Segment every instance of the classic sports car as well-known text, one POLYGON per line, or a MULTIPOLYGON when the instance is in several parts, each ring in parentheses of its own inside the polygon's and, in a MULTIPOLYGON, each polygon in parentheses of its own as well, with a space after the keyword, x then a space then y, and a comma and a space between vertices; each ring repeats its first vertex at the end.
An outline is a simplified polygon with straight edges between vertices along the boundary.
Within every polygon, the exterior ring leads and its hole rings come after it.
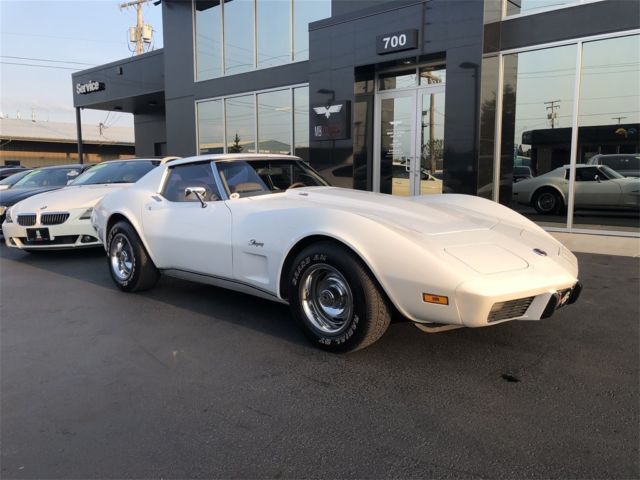
POLYGON ((25 199, 43 192, 59 189, 65 186, 92 165, 76 165, 69 165, 39 168, 31 171, 7 190, 0 191, 0 225, 5 219, 5 213, 9 207, 25 199))
POLYGON ((7 211, 6 218, 2 228, 7 246, 28 251, 51 249, 69 249, 100 246, 101 242, 96 237, 90 222, 90 217, 93 207, 106 193, 129 186, 159 164, 160 160, 142 159, 135 160, 109 161, 98 164, 79 176, 67 187, 57 190, 33 196, 16 204, 7 211))
MULTIPOLYGON (((638 209, 640 205, 640 178, 624 177, 606 165, 591 165, 577 164, 576 169, 575 194, 575 208, 584 208, 638 209)), ((566 207, 568 200, 570 166, 563 166, 534 178, 522 180, 513 184, 513 200, 518 203, 532 205, 540 214, 554 214, 559 213, 566 207)))
POLYGON ((536 320, 552 315, 556 308, 575 301, 581 289, 575 256, 535 224, 506 207, 481 198, 455 194, 402 197, 331 187, 313 170, 297 157, 237 154, 201 156, 174 161, 153 170, 132 187, 106 195, 94 208, 91 221, 105 246, 110 274, 118 288, 131 293, 153 287, 161 273, 238 290, 288 304, 314 344, 335 352, 362 348, 376 341, 388 328, 393 306, 407 318, 429 329, 445 325, 476 327, 492 325, 509 320, 536 320))

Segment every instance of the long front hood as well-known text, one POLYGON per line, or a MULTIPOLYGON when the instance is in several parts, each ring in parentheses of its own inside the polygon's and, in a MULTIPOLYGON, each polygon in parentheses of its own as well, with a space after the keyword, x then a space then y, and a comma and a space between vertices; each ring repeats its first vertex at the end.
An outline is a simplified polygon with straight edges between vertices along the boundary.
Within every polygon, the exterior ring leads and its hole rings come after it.
POLYGON ((21 212, 25 213, 45 211, 50 212, 67 211, 79 208, 91 208, 104 196, 111 191, 125 187, 131 184, 101 184, 99 185, 69 186, 62 189, 33 196, 21 202, 14 208, 16 213, 21 212))
POLYGON ((426 235, 482 230, 488 230, 500 222, 498 218, 438 202, 430 202, 428 197, 400 197, 356 190, 337 188, 309 188, 288 190, 286 194, 290 200, 305 198, 309 203, 328 208, 333 208, 367 217, 388 225, 426 235))

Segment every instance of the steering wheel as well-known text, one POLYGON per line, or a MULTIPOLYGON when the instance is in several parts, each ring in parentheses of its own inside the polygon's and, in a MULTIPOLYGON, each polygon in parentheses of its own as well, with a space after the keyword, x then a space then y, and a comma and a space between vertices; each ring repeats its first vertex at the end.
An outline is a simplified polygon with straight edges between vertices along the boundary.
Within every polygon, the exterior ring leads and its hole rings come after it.
POLYGON ((296 182, 292 184, 286 189, 291 189, 304 187, 308 186, 305 183, 301 182, 296 182))

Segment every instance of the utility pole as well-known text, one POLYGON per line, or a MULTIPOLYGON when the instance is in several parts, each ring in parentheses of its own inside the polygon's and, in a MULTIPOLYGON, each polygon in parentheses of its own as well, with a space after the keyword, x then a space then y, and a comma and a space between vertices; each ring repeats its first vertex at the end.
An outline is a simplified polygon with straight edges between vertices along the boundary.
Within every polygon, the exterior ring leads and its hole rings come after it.
POLYGON ((555 121, 557 117, 556 109, 560 109, 560 100, 554 100, 552 101, 544 102, 544 104, 549 106, 544 107, 550 112, 547 114, 547 118, 551 121, 551 129, 555 128, 555 121))
POLYGON ((621 120, 624 119, 629 118, 625 116, 619 116, 617 117, 610 117, 613 119, 618 121, 618 125, 620 125, 621 124, 621 120))
POLYGON ((129 29, 129 40, 131 43, 135 43, 135 56, 144 53, 144 44, 151 44, 152 30, 151 26, 143 23, 142 6, 151 0, 132 0, 127 2, 120 4, 120 9, 132 7, 136 7, 137 19, 136 26, 129 29))

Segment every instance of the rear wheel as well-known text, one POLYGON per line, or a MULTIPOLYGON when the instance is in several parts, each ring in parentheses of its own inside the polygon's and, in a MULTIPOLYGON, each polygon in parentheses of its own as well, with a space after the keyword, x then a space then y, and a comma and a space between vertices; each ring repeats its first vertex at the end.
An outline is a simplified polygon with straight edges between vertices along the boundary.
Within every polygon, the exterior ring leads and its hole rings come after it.
POLYGON ((390 322, 391 312, 387 299, 375 280, 362 263, 344 248, 329 242, 321 242, 307 247, 296 258, 289 276, 289 299, 293 314, 300 323, 305 333, 313 343, 323 349, 335 352, 353 351, 364 348, 378 340, 385 332, 390 322))
POLYGON ((559 193, 552 189, 546 188, 535 193, 533 197, 532 203, 537 212, 543 214, 557 214, 561 212, 563 207, 563 201, 559 193))
POLYGON ((156 284, 159 277, 159 273, 149 256, 139 237, 132 226, 126 222, 118 222, 109 230, 108 243, 108 264, 112 279, 121 290, 129 292, 143 291, 151 288, 156 284))

